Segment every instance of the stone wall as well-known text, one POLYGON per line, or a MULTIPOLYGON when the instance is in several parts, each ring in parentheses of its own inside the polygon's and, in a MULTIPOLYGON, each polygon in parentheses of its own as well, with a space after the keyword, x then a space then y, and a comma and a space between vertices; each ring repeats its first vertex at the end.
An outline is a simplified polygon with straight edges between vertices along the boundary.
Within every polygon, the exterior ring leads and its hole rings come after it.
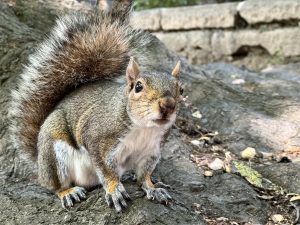
POLYGON ((224 61, 239 65, 243 64, 250 68, 257 69, 263 68, 269 64, 278 64, 293 61, 299 61, 300 57, 300 0, 249 0, 243 2, 235 3, 213 4, 195 6, 189 7, 169 8, 165 8, 135 12, 132 22, 133 26, 150 31, 166 44, 166 46, 184 56, 193 64, 201 64, 216 61, 224 61))

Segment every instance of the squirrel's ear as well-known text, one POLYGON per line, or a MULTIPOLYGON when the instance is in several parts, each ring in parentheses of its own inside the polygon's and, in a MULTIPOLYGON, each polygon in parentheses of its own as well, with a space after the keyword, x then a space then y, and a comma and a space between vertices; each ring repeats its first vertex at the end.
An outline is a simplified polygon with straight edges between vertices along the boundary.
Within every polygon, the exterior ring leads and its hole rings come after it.
POLYGON ((131 57, 129 63, 127 67, 126 73, 127 85, 127 92, 129 93, 133 88, 135 80, 138 78, 140 72, 138 64, 137 64, 133 58, 134 57, 131 57))
POLYGON ((111 5, 111 1, 109 0, 97 0, 97 3, 96 3, 98 7, 99 10, 102 11, 108 12, 110 11, 112 6, 111 5))
POLYGON ((133 57, 131 57, 128 65, 127 68, 126 74, 127 80, 132 82, 133 81, 137 78, 140 72, 138 64, 136 63, 133 57))
POLYGON ((178 61, 172 72, 172 74, 175 78, 179 79, 180 71, 180 66, 181 62, 179 61, 178 61))

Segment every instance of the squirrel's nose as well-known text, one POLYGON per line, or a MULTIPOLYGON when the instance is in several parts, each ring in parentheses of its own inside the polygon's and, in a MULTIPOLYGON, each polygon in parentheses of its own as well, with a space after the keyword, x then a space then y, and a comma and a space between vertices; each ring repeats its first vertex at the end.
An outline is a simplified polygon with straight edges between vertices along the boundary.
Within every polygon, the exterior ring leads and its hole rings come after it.
POLYGON ((170 114, 174 112, 176 104, 174 99, 169 97, 165 98, 163 98, 159 100, 159 104, 160 112, 161 113, 163 118, 165 118, 170 115, 170 114))

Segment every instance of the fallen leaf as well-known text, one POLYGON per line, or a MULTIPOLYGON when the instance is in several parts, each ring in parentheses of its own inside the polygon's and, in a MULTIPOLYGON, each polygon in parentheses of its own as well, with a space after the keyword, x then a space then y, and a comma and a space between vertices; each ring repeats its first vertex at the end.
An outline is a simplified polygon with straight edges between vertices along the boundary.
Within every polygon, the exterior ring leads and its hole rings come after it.
POLYGON ((290 203, 294 208, 296 211, 296 217, 294 225, 295 224, 299 224, 300 209, 299 206, 300 199, 300 195, 297 195, 295 196, 290 199, 290 203))
POLYGON ((198 110, 193 113, 192 114, 193 117, 200 119, 202 118, 202 115, 198 110))
POLYGON ((257 195, 258 198, 266 200, 269 200, 274 198, 274 196, 264 195, 257 195))
POLYGON ((220 217, 215 220, 222 222, 221 221, 223 222, 228 221, 229 221, 229 219, 225 217, 220 217))
POLYGON ((224 168, 227 173, 231 173, 231 163, 233 159, 233 157, 231 153, 232 152, 227 152, 225 153, 224 168))
POLYGON ((208 162, 209 164, 209 160, 208 158, 204 156, 205 157, 202 157, 196 156, 192 154, 190 155, 192 160, 192 161, 196 163, 198 166, 207 166, 208 162))
POLYGON ((265 190, 269 190, 281 192, 283 191, 282 187, 278 186, 266 178, 265 178, 257 171, 247 165, 243 162, 242 162, 234 160, 232 162, 232 171, 235 173, 237 173, 243 177, 251 184, 254 186, 265 189, 265 190))
POLYGON ((196 146, 200 146, 201 142, 198 140, 192 140, 191 143, 196 146))
POLYGON ((199 140, 203 140, 208 141, 212 138, 209 137, 203 136, 199 138, 199 140))
POLYGON ((290 202, 293 202, 298 200, 299 202, 300 200, 300 195, 299 195, 292 197, 290 200, 290 202))

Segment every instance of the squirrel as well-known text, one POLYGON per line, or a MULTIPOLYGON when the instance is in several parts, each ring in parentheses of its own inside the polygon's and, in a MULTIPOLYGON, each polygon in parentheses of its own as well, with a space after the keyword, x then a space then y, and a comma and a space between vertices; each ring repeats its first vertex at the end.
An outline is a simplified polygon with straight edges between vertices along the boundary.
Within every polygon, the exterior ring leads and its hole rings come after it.
POLYGON ((156 187, 152 182, 151 175, 160 158, 160 145, 166 133, 175 121, 178 105, 182 98, 183 89, 179 78, 180 70, 180 62, 169 72, 142 71, 135 56, 144 43, 149 43, 149 33, 133 29, 129 24, 133 1, 129 0, 119 0, 111 2, 111 7, 107 10, 91 12, 87 15, 78 13, 59 18, 50 34, 30 58, 18 80, 17 87, 13 92, 11 108, 14 116, 12 127, 12 136, 15 147, 28 153, 38 169, 38 183, 57 194, 64 208, 68 208, 85 199, 88 188, 100 185, 104 188, 106 201, 109 206, 114 206, 117 212, 123 211, 130 197, 120 180, 124 172, 133 170, 147 198, 164 204, 172 198, 165 189, 156 187))

